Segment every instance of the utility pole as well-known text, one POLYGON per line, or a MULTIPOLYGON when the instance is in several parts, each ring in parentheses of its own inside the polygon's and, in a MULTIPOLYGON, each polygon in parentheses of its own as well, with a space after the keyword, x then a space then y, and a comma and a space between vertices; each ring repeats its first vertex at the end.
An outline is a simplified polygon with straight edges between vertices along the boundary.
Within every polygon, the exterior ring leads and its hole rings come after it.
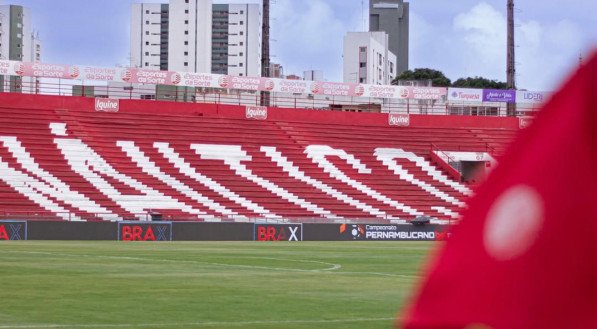
MULTIPOLYGON (((514 36, 515 32, 514 25, 514 0, 508 0, 507 3, 507 88, 511 90, 515 90, 516 88, 515 78, 516 74, 515 63, 515 47, 514 36)), ((516 103, 507 103, 507 116, 516 116, 516 103)))
MULTIPOLYGON (((262 48, 261 71, 261 77, 270 77, 270 0, 262 0, 263 21, 262 24, 262 48)), ((262 91, 260 94, 260 106, 270 106, 270 93, 266 91, 262 91)))

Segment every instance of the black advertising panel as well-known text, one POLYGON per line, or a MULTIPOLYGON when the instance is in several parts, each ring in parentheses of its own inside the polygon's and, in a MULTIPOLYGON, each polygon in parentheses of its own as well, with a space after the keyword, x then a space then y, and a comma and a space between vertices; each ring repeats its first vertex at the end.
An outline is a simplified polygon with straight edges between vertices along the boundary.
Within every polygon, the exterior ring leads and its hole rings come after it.
POLYGON ((27 221, 0 221, 0 240, 27 240, 27 221))
POLYGON ((117 224, 113 222, 80 222, 58 221, 28 221, 28 239, 31 240, 117 240, 117 224))
POLYGON ((254 229, 254 241, 302 241, 302 224, 255 224, 254 229))
POLYGON ((203 222, 199 223, 193 222, 175 222, 173 225, 173 240, 176 241, 252 241, 254 238, 254 223, 231 223, 209 222, 203 222))
POLYGON ((422 225, 418 226, 407 224, 342 224, 338 226, 338 232, 342 240, 357 240, 380 241, 425 241, 446 240, 448 234, 445 230, 445 226, 435 225, 422 225))
POLYGON ((118 222, 118 240, 125 241, 172 241, 172 222, 162 222, 158 223, 154 222, 127 222, 118 222))

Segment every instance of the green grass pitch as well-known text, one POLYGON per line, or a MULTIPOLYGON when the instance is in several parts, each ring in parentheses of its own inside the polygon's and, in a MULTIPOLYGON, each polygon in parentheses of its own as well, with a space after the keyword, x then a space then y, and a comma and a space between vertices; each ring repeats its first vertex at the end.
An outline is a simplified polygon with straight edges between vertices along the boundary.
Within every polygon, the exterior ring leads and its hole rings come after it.
POLYGON ((419 271, 434 243, 428 242, 302 242, 298 243, 226 242, 174 242, 168 243, 61 241, 19 241, 0 243, 0 329, 15 328, 235 328, 392 328, 395 319, 419 278, 419 271))

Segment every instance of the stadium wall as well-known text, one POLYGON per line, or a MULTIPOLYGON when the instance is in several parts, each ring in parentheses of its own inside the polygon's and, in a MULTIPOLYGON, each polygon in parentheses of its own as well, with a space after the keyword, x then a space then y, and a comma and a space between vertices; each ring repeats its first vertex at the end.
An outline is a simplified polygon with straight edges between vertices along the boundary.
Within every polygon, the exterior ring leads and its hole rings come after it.
POLYGON ((195 222, 150 222, 146 221, 100 222, 65 222, 43 221, 0 221, 0 241, 9 240, 95 240, 118 241, 294 241, 424 241, 446 240, 448 236, 448 225, 424 225, 418 226, 407 224, 287 224, 253 223, 217 223, 195 222))
MULTIPOLYGON (((218 104, 190 103, 136 100, 119 100, 119 112, 142 113, 152 113, 168 115, 185 114, 195 114, 199 116, 239 119, 246 119, 245 106, 218 104)), ((388 126, 388 113, 352 113, 321 110, 285 109, 269 107, 266 120, 277 121, 316 123, 369 126, 388 126)), ((35 95, 0 93, 0 102, 4 107, 18 109, 65 109, 79 111, 95 111, 95 99, 86 97, 35 95)), ((410 114, 409 127, 462 128, 496 128, 519 129, 519 119, 512 117, 460 116, 416 115, 410 114)))

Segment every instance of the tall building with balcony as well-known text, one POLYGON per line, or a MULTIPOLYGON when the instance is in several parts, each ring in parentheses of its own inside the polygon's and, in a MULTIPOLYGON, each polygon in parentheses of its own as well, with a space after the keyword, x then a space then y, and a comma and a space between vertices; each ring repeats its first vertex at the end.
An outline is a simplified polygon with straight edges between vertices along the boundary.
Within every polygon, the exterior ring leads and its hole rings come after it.
MULTIPOLYGON (((28 8, 18 5, 0 5, 0 60, 10 60, 28 62, 37 62, 41 61, 41 44, 39 36, 33 29, 32 25, 31 12, 28 8)), ((15 92, 35 92, 38 88, 38 80, 34 78, 11 77, 7 80, 4 76, 0 76, 0 86, 1 91, 8 90, 15 92)))
POLYGON ((170 0, 169 4, 136 3, 132 5, 131 22, 131 66, 152 69, 192 72, 211 72, 211 30, 212 2, 208 0, 170 0))
POLYGON ((226 74, 241 76, 259 76, 261 71, 261 7, 257 4, 213 4, 211 0, 171 0, 166 4, 139 3, 133 4, 131 18, 131 66, 136 67, 164 70, 226 74))
POLYGON ((225 74, 240 76, 261 76, 261 24, 262 20, 261 13, 261 7, 257 4, 213 4, 212 59, 212 73, 225 74))
POLYGON ((397 64, 397 60, 396 55, 391 52, 389 48, 389 36, 384 32, 348 32, 344 39, 343 50, 343 81, 349 83, 375 84, 378 85, 389 85, 397 74, 396 68, 397 64))

